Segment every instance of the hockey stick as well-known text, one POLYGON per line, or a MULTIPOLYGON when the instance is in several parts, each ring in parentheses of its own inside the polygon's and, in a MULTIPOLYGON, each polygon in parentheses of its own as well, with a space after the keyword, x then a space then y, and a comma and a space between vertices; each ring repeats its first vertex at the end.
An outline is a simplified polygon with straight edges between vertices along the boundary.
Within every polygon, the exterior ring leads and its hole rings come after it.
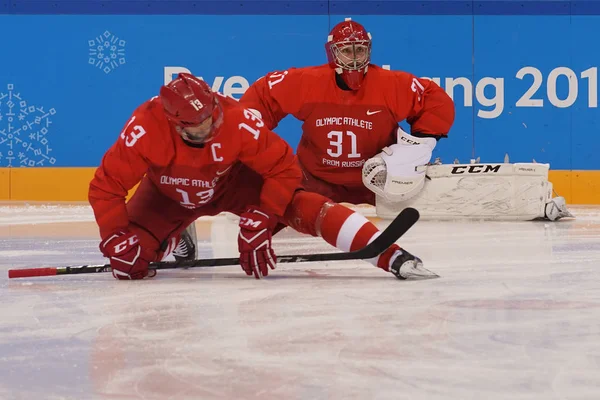
MULTIPOLYGON (((374 258, 383 252, 410 229, 419 220, 419 214, 417 210, 412 208, 405 208, 378 237, 362 249, 350 252, 344 252, 279 256, 278 263, 350 260, 367 259, 374 258)), ((93 273, 111 272, 110 264, 103 265, 89 265, 22 269, 12 269, 8 271, 8 278, 15 278, 93 273)), ((149 269, 156 270, 201 267, 211 267, 239 265, 239 258, 216 258, 214 259, 191 260, 180 262, 150 262, 149 269)))

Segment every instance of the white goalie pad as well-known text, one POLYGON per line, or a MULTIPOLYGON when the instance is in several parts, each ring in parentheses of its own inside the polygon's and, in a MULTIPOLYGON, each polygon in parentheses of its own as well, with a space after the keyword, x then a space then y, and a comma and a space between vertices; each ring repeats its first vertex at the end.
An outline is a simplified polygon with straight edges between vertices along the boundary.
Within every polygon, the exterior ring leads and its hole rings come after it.
POLYGON ((424 219, 479 219, 502 220, 529 220, 545 217, 546 204, 552 200, 552 185, 548 180, 549 164, 529 163, 501 164, 465 164, 433 165, 427 167, 427 179, 423 188, 418 195, 407 201, 391 202, 382 196, 376 196, 376 211, 378 216, 385 219, 395 218, 401 210, 407 207, 415 207, 424 219))

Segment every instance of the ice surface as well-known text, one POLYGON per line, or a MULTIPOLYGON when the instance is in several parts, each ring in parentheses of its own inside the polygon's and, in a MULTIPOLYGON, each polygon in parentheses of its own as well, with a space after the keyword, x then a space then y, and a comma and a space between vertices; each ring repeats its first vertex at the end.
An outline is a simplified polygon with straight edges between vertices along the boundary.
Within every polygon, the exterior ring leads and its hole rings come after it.
MULTIPOLYGON (((259 281, 246 277, 238 267, 161 271, 156 278, 139 282, 115 281, 109 273, 7 280, 7 270, 13 268, 105 263, 97 248, 99 239, 90 207, 83 205, 11 205, 0 206, 0 399, 493 399, 600 399, 600 208, 575 208, 576 221, 542 222, 419 222, 399 243, 424 260, 426 267, 442 276, 439 280, 404 282, 363 262, 281 264, 269 279, 259 281)), ((236 222, 222 216, 197 223, 200 257, 228 257, 236 255, 236 222)), ((332 251, 325 242, 286 230, 275 237, 274 244, 278 254, 332 251)))

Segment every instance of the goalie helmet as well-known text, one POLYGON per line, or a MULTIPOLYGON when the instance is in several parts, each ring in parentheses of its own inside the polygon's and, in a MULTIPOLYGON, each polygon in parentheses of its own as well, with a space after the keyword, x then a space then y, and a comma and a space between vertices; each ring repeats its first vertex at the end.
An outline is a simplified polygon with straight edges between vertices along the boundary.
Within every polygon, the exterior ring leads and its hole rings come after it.
POLYGON ((205 82, 188 73, 180 73, 175 80, 160 88, 160 97, 167 119, 174 124, 177 131, 185 140, 194 143, 204 143, 213 139, 223 120, 223 111, 216 95, 205 82))
POLYGON ((325 47, 329 64, 339 74, 351 90, 359 90, 370 63, 371 47, 371 36, 362 25, 347 18, 345 21, 338 24, 331 30, 325 47))

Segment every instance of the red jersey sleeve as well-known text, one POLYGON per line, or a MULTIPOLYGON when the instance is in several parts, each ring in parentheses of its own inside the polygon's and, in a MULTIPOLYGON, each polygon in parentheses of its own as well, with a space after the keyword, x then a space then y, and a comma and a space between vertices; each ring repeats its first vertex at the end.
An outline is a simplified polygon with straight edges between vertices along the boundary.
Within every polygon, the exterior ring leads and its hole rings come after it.
MULTIPOLYGON (((148 114, 147 110, 142 106, 135 112, 122 131, 119 138, 105 154, 89 186, 88 199, 93 209, 100 232, 101 238, 105 237, 118 229, 125 229, 129 223, 126 208, 126 194, 141 180, 148 168, 151 147, 149 143, 151 139, 149 132, 158 128, 157 124, 148 114)), ((157 148, 161 146, 154 143, 157 148)))
POLYGON ((411 74, 404 72, 396 72, 396 96, 393 102, 395 111, 399 119, 405 119, 400 117, 402 115, 407 115, 406 120, 411 126, 411 132, 442 136, 447 135, 454 121, 455 115, 455 109, 453 101, 441 87, 431 80, 418 78, 411 74))
POLYGON ((241 138, 241 148, 239 156, 240 161, 261 175, 264 181, 260 197, 261 208, 278 216, 282 216, 290 202, 295 191, 301 187, 302 173, 297 163, 292 149, 283 139, 266 127, 266 123, 249 110, 240 108, 237 114, 238 127, 241 138))
POLYGON ((302 72, 300 69, 290 68, 289 70, 272 72, 261 78, 248 88, 240 100, 240 104, 247 108, 257 110, 265 123, 267 128, 271 130, 275 128, 282 119, 289 114, 294 114, 300 106, 299 100, 301 91, 301 80, 302 72))

